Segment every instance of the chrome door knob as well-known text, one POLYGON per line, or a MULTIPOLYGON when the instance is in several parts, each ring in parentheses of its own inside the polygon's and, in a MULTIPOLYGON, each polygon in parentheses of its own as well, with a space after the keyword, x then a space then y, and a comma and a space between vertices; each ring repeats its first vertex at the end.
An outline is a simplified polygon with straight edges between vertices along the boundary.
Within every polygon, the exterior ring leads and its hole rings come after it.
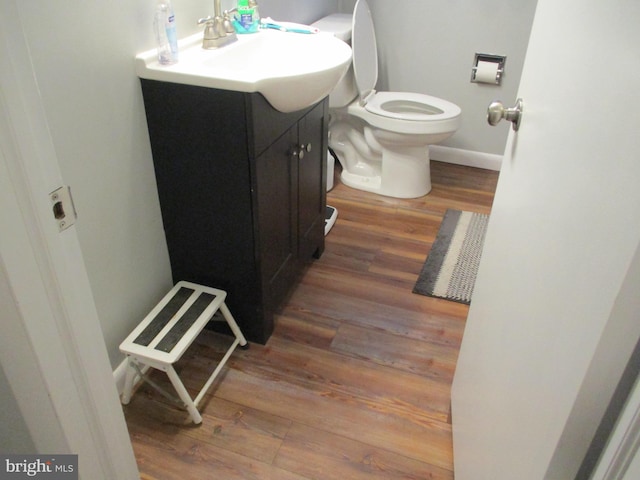
POLYGON ((512 127, 514 131, 518 131, 522 117, 523 105, 522 99, 518 99, 515 106, 512 108, 504 108, 503 104, 499 101, 495 101, 490 104, 487 110, 487 120, 490 125, 493 126, 497 125, 503 118, 508 121, 512 122, 512 127))

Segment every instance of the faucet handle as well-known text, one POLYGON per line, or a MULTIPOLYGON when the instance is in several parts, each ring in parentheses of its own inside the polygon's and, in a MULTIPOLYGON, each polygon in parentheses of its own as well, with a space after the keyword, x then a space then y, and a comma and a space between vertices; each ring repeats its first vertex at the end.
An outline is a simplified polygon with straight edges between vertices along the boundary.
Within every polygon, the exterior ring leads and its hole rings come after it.
POLYGON ((231 20, 231 14, 235 12, 237 12, 237 7, 235 7, 229 10, 225 10, 223 14, 223 22, 224 28, 227 34, 235 34, 236 32, 231 20))
POLYGON ((210 16, 204 18, 200 18, 197 23, 199 25, 205 24, 203 39, 203 48, 211 48, 210 42, 219 38, 220 36, 215 27, 215 19, 210 16))
POLYGON ((200 25, 205 24, 208 22, 213 22, 215 17, 209 16, 207 17, 206 17, 198 19, 197 24, 200 25))

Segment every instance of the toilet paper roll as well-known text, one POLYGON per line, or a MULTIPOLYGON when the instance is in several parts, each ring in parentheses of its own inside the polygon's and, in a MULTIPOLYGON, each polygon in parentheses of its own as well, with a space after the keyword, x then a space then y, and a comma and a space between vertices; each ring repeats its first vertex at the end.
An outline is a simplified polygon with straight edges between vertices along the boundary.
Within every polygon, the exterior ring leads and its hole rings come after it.
POLYGON ((475 77, 476 82, 483 83, 487 83, 496 84, 497 82, 499 63, 495 62, 483 61, 478 61, 477 66, 475 77))

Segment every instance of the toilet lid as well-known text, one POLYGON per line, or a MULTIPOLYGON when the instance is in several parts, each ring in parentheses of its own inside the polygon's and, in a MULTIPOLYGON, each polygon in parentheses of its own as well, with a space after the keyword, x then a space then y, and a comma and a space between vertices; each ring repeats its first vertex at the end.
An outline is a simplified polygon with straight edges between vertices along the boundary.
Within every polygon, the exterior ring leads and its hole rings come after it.
POLYGON ((377 82, 378 72, 378 65, 376 39, 373 22, 370 10, 366 0, 357 0, 354 10, 352 23, 352 39, 353 65, 355 80, 361 99, 366 98, 373 90, 377 82))

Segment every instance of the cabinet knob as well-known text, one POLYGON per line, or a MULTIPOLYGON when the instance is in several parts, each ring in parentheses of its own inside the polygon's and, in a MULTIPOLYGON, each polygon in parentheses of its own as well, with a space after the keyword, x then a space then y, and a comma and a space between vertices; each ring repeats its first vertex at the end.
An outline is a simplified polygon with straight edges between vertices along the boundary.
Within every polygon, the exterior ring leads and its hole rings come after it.
POLYGON ((305 155, 305 152, 311 152, 312 150, 312 145, 313 144, 310 143, 306 144, 302 144, 297 147, 294 147, 292 154, 292 157, 295 158, 303 159, 305 155))
POLYGON ((310 143, 306 145, 303 145, 305 144, 300 145, 293 150, 292 154, 293 158, 299 158, 300 160, 304 158, 305 154, 305 152, 310 152, 311 150, 311 145, 310 143))

